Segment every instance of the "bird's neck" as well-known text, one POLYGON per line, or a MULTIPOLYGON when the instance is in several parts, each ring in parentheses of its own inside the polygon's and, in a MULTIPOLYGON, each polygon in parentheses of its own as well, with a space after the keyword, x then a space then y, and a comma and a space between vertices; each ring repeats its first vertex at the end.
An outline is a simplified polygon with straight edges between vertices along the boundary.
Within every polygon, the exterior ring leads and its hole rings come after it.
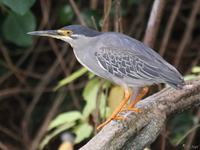
POLYGON ((80 50, 85 48, 86 47, 90 46, 93 42, 93 39, 94 41, 95 37, 86 37, 83 35, 79 35, 79 37, 75 38, 77 39, 72 42, 70 42, 70 45, 75 49, 76 49, 80 50))

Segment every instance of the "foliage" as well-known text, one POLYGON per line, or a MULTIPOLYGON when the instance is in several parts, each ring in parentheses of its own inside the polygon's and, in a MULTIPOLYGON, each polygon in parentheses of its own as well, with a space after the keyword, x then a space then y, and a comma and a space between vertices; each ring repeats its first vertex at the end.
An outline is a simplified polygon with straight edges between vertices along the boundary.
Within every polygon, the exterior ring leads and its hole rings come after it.
POLYGON ((77 121, 79 118, 80 120, 82 116, 80 112, 78 111, 70 111, 72 112, 67 112, 60 114, 49 124, 48 129, 49 130, 50 130, 60 125, 62 125, 66 123, 69 123, 77 121))
POLYGON ((40 143, 38 147, 38 148, 42 150, 43 148, 44 150, 44 148, 50 141, 52 139, 58 135, 59 134, 75 126, 75 122, 70 122, 72 123, 65 123, 61 125, 60 124, 58 128, 57 126, 57 129, 51 133, 46 135, 45 137, 40 143))
POLYGON ((33 37, 26 34, 26 33, 30 31, 35 30, 36 26, 36 23, 35 18, 32 12, 30 11, 26 12, 23 16, 13 13, 15 12, 10 12, 6 19, 5 20, 3 24, 3 33, 8 41, 12 42, 17 45, 22 47, 26 47, 31 45, 33 41, 33 37))
POLYGON ((11 8, 10 12, 9 10, 6 17, 4 21, 3 22, 3 35, 4 35, 6 40, 15 44, 19 46, 25 47, 30 46, 33 41, 33 37, 30 36, 26 34, 26 33, 30 31, 35 30, 36 26, 36 22, 34 14, 29 10, 32 5, 34 4, 35 0, 31 0, 27 1, 23 0, 15 1, 17 0, 2 0, 2 3, 11 8))
POLYGON ((191 73, 191 74, 185 76, 184 79, 187 80, 193 79, 199 77, 200 75, 200 66, 196 66, 192 68, 191 73))
POLYGON ((87 70, 86 68, 81 68, 81 69, 75 72, 69 76, 65 78, 60 81, 59 81, 58 85, 53 89, 56 90, 62 86, 63 86, 71 82, 81 76, 88 71, 87 70))
MULTIPOLYGON (((39 148, 43 150, 44 147, 48 142, 50 140, 56 136, 56 135, 65 130, 69 130, 72 129, 72 132, 76 135, 75 142, 75 143, 79 143, 90 136, 93 130, 92 126, 88 124, 89 116, 91 113, 96 107, 96 100, 98 93, 100 81, 101 81, 100 78, 95 78, 88 82, 83 91, 83 95, 85 102, 86 100, 86 105, 84 106, 83 111, 82 113, 78 111, 70 111, 59 114, 49 125, 47 130, 50 131, 54 129, 52 133, 46 135, 46 136, 40 144, 39 148)), ((100 107, 100 111, 104 113, 105 105, 105 94, 101 92, 101 97, 100 101, 101 101, 100 107)), ((79 73, 82 69, 78 71, 73 74, 79 73)), ((69 78, 72 79, 71 75, 69 78)))
POLYGON ((10 8, 11 8, 11 10, 19 15, 23 16, 24 15, 28 12, 31 7, 35 2, 35 0, 27 0, 29 1, 25 0, 16 0, 18 1, 14 0, 2 0, 3 4, 4 4, 10 8))
POLYGON ((75 14, 74 15, 74 11, 71 5, 67 4, 65 5, 60 8, 59 15, 59 20, 61 24, 61 25, 65 25, 70 23, 71 19, 73 18, 75 14))

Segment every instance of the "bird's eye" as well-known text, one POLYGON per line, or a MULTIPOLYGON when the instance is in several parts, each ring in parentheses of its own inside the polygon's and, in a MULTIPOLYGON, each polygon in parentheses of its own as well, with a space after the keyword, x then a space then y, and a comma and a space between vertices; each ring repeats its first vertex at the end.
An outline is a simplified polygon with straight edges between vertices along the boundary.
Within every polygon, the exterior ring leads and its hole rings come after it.
POLYGON ((66 32, 66 36, 67 35, 69 36, 73 34, 73 32, 69 30, 67 30, 66 32))
POLYGON ((61 35, 69 36, 73 34, 74 33, 70 30, 58 30, 58 33, 63 34, 61 35))

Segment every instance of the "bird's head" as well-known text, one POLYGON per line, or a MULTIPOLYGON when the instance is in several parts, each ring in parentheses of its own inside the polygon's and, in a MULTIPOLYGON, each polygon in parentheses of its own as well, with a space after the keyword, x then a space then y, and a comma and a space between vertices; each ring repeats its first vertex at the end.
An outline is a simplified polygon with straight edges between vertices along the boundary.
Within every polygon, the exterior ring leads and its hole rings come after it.
POLYGON ((101 34, 101 32, 96 31, 80 25, 70 25, 57 30, 51 30, 39 31, 35 31, 27 33, 28 34, 40 36, 46 36, 55 38, 60 39, 64 41, 69 43, 70 44, 74 47, 76 47, 78 43, 79 44, 83 43, 86 40, 92 37, 97 36, 101 34))

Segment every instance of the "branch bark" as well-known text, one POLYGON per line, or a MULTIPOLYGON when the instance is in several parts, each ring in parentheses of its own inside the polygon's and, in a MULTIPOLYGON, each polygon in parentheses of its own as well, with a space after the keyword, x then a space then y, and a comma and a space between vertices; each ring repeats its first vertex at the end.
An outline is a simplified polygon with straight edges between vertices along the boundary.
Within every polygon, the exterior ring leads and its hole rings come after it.
POLYGON ((187 81, 185 86, 183 86, 181 90, 176 90, 170 87, 168 87, 157 93, 137 103, 136 107, 141 109, 143 111, 142 115, 132 111, 124 112, 120 113, 120 115, 125 117, 126 121, 124 122, 120 120, 113 120, 107 125, 94 137, 84 146, 79 150, 119 150, 117 149, 124 150, 141 150, 155 141, 158 136, 162 130, 164 123, 165 119, 175 114, 188 110, 188 109, 200 106, 200 77, 192 80, 187 81))

